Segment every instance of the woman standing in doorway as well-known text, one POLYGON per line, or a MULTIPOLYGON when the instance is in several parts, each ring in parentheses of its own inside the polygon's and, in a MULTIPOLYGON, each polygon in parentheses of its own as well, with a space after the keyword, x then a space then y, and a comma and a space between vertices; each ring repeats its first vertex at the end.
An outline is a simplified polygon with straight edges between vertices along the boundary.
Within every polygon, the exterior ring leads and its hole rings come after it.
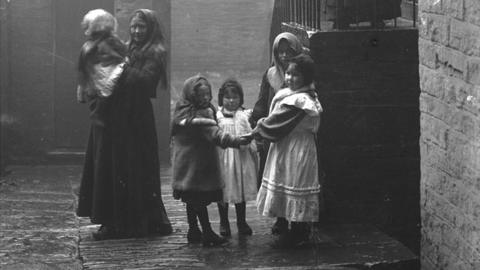
POLYGON ((172 227, 166 213, 161 195, 158 146, 153 110, 150 98, 156 97, 156 88, 160 81, 164 89, 166 85, 165 56, 166 52, 164 44, 164 38, 154 11, 144 9, 135 11, 130 21, 130 39, 127 44, 128 48, 128 59, 116 90, 112 95, 109 113, 109 119, 111 142, 110 148, 105 148, 111 158, 111 169, 100 179, 92 178, 90 170, 95 169, 95 160, 90 167, 85 167, 80 194, 78 212, 79 216, 90 216, 92 223, 103 225, 93 235, 96 240, 130 237, 138 237, 154 234, 166 235, 172 233, 172 227))

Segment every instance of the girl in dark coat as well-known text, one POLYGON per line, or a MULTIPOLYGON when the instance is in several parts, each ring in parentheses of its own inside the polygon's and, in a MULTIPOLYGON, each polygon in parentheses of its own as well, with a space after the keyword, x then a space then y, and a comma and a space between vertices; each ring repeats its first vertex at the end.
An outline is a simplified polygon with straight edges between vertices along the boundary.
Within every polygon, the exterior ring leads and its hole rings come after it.
POLYGON ((172 233, 172 228, 165 209, 161 196, 157 139, 153 111, 150 99, 154 97, 159 80, 165 87, 165 54, 164 39, 153 11, 142 9, 135 11, 130 23, 130 40, 128 44, 128 60, 118 86, 111 96, 111 102, 109 110, 109 137, 111 137, 109 147, 99 151, 104 159, 108 160, 108 166, 103 167, 96 159, 88 159, 88 155, 81 186, 78 212, 79 216, 90 216, 92 223, 103 224, 98 232, 93 235, 98 240, 113 238, 146 236, 149 232, 163 235, 172 233), (100 175, 91 172, 102 171, 100 175))
POLYGON ((215 109, 210 102, 212 98, 211 87, 206 78, 198 75, 190 78, 185 81, 182 98, 177 102, 174 114, 172 130, 173 142, 173 197, 186 203, 187 216, 189 227, 187 238, 190 243, 202 241, 204 246, 210 246, 222 244, 227 241, 215 233, 210 226, 207 209, 208 203, 222 201, 223 197, 222 191, 223 182, 220 176, 218 165, 218 154, 216 146, 227 147, 238 147, 243 144, 248 144, 250 140, 240 137, 235 137, 222 132, 216 124, 215 109), (199 124, 195 123, 196 118, 210 119, 215 125, 199 124), (197 216, 202 228, 202 233, 198 227, 197 216))

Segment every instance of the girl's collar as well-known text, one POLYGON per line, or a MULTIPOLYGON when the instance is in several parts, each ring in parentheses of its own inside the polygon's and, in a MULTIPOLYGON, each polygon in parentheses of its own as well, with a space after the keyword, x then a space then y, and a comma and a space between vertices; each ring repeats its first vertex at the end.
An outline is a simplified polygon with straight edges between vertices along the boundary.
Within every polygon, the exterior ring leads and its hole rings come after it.
POLYGON ((238 108, 238 109, 234 111, 230 111, 226 109, 223 107, 221 107, 221 111, 224 117, 230 118, 228 117, 233 117, 238 110, 240 110, 240 108, 238 108))
POLYGON ((314 91, 315 88, 314 83, 311 83, 311 84, 303 86, 295 90, 292 90, 292 89, 288 87, 289 88, 283 88, 285 89, 289 89, 287 90, 293 93, 297 93, 304 92, 314 91))
POLYGON ((309 94, 313 96, 316 96, 314 85, 313 82, 312 84, 304 86, 298 89, 294 90, 293 90, 290 88, 284 88, 278 91, 275 99, 279 100, 289 96, 301 93, 305 93, 309 94))

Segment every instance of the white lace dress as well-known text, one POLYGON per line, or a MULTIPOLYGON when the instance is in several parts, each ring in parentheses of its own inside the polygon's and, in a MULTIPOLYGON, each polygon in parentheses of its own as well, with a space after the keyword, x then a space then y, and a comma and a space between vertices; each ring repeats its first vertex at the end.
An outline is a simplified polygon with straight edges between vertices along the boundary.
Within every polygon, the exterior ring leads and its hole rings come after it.
MULTIPOLYGON (((223 149, 218 148, 221 176, 225 183, 225 186, 223 190, 224 202, 231 203, 237 203, 255 200, 257 193, 258 155, 253 140, 251 144, 240 146, 240 149, 230 148, 223 149)), ((218 108, 217 117, 219 127, 227 133, 234 135, 243 135, 251 132, 252 130, 249 124, 248 119, 252 110, 247 110, 239 109, 230 116, 222 114, 222 108, 218 108)))
POLYGON ((290 133, 276 142, 271 143, 267 158, 261 186, 257 198, 257 207, 260 214, 271 217, 283 217, 290 221, 301 222, 311 222, 318 221, 319 215, 319 201, 320 187, 318 175, 318 168, 315 136, 320 124, 320 115, 322 108, 317 98, 312 98, 308 93, 295 93, 289 89, 282 89, 274 97, 270 111, 270 115, 285 109, 285 105, 290 105, 301 109, 306 112, 306 116, 302 119, 290 133))

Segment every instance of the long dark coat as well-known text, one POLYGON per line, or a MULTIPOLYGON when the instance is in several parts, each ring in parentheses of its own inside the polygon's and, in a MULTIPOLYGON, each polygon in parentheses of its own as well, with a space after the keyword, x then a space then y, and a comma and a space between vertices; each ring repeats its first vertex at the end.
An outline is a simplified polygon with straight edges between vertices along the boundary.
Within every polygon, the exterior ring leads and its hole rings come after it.
POLYGON ((150 99, 153 95, 159 81, 165 73, 164 64, 164 55, 163 47, 152 46, 142 51, 133 47, 129 50, 130 62, 126 67, 114 92, 106 101, 106 125, 100 128, 93 125, 89 140, 79 196, 78 215, 89 217, 93 223, 113 226, 117 230, 132 236, 141 236, 152 232, 164 234, 171 233, 172 229, 161 196, 158 147, 153 110, 150 99))
POLYGON ((224 183, 220 176, 217 146, 224 148, 229 147, 239 147, 239 138, 223 132, 217 125, 195 125, 188 123, 195 117, 208 118, 216 121, 213 105, 209 104, 208 108, 198 108, 195 98, 195 90, 198 85, 203 83, 210 88, 208 81, 202 76, 196 75, 186 80, 181 99, 177 102, 174 114, 172 127, 173 147, 173 179, 172 186, 174 198, 179 199, 185 202, 200 205, 207 205, 212 202, 223 200, 223 195, 222 191, 224 183), (186 124, 179 124, 185 119, 186 124))

